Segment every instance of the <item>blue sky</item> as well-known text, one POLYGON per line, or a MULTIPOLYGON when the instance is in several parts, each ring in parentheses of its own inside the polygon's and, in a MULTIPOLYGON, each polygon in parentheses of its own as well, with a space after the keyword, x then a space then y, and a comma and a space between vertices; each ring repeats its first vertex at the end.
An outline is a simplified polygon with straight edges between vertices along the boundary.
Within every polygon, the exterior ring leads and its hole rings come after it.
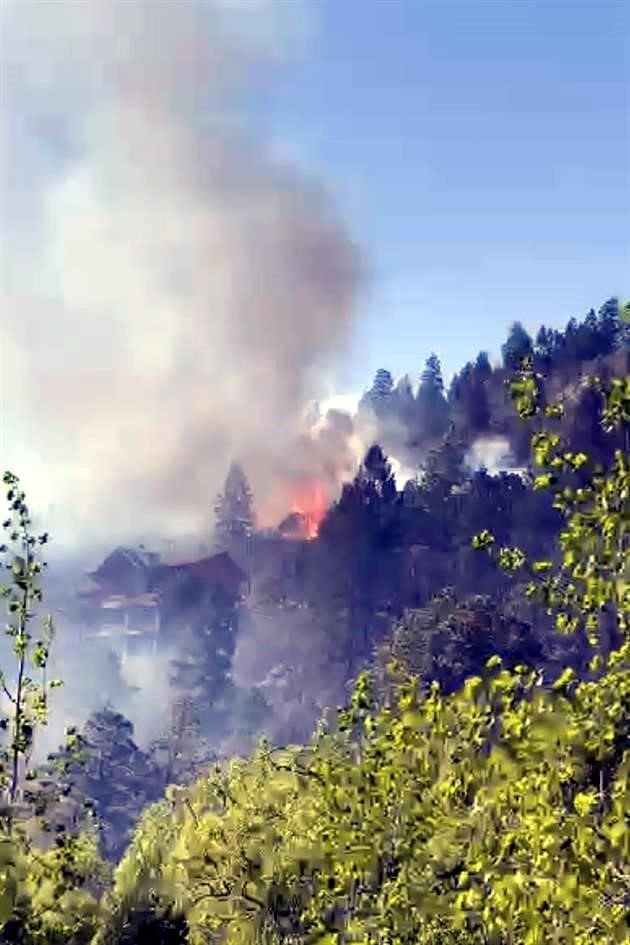
POLYGON ((338 384, 345 389, 363 388, 380 365, 416 377, 429 350, 436 349, 448 374, 483 348, 497 353, 509 322, 518 318, 534 331, 542 321, 558 327, 614 294, 625 295, 630 288, 630 141, 629 118, 630 4, 622 0, 318 0, 310 6, 313 23, 303 50, 256 99, 257 118, 301 163, 326 176, 354 235, 366 252, 371 272, 349 360, 339 366, 338 384))

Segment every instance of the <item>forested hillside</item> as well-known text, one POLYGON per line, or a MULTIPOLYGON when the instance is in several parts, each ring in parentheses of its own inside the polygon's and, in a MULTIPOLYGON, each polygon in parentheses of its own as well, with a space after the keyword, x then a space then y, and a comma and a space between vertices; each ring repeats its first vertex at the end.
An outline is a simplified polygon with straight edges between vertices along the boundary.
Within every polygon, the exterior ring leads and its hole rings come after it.
POLYGON ((416 653, 415 666, 447 686, 458 686, 464 674, 481 668, 489 647, 499 647, 506 660, 533 659, 551 679, 568 663, 578 671, 588 659, 580 633, 568 639, 551 634, 545 610, 525 597, 517 575, 509 578, 471 548, 470 536, 486 527, 501 545, 521 547, 529 555, 554 556, 562 517, 548 491, 532 488, 529 440, 540 420, 518 418, 506 386, 520 358, 528 355, 539 378, 541 404, 563 398, 563 416, 546 421, 577 452, 584 451, 596 462, 610 464, 616 449, 628 450, 627 430, 603 433, 599 426, 600 397, 583 379, 591 373, 604 380, 629 374, 628 326, 620 320, 614 299, 579 323, 571 319, 563 333, 542 328, 534 342, 520 326, 513 326, 503 348, 502 363, 493 368, 483 352, 452 379, 449 392, 444 391, 438 359, 430 357, 416 389, 405 379, 395 387, 387 370, 379 371, 359 410, 359 418, 379 440, 366 455, 361 470, 321 521, 317 540, 300 544, 288 567, 254 589, 273 616, 290 608, 290 626, 299 628, 295 643, 287 631, 285 663, 295 666, 294 685, 302 701, 295 700, 292 717, 276 734, 280 741, 304 739, 317 713, 318 692, 335 690, 334 702, 344 698, 343 682, 356 674, 394 630, 398 640, 432 638, 435 655, 416 653), (395 482, 388 453, 418 472, 407 484, 395 482), (309 717, 304 706, 315 706, 309 717))
POLYGON ((234 465, 216 509, 218 547, 243 561, 257 541, 272 564, 255 572, 247 601, 215 596, 191 603, 192 587, 180 581, 168 601, 190 605, 191 615, 172 669, 179 693, 163 736, 141 752, 129 722, 111 705, 92 715, 42 767, 32 764, 33 747, 60 684, 46 672, 55 646, 52 624, 38 622, 45 535, 35 537, 20 480, 6 473, 7 635, 15 656, 3 673, 0 839, 0 942, 28 945, 308 945, 532 945, 630 942, 630 557, 630 334, 616 300, 559 333, 542 328, 533 340, 521 325, 513 325, 496 367, 482 351, 445 388, 438 358, 430 356, 417 386, 382 369, 360 404, 357 424, 375 433, 360 469, 319 523, 317 537, 288 545, 255 536, 252 498, 244 472, 234 465), (239 687, 239 639, 254 619, 247 609, 262 608, 286 622, 284 666, 292 668, 293 691, 239 687), (395 480, 389 456, 418 472, 404 487, 395 480), (228 757, 229 738, 256 748, 228 757))

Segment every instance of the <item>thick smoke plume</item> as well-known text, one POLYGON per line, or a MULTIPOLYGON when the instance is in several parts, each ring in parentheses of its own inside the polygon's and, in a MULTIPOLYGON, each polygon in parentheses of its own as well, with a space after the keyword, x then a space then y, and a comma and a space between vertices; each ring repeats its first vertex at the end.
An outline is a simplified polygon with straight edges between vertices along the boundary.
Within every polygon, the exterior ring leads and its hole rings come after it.
POLYGON ((60 0, 54 3, 5 2, 2 13, 3 183, 3 296, 0 324, 0 466, 14 468, 56 539, 71 545, 209 532, 213 499, 234 456, 244 464, 261 505, 277 494, 278 475, 296 476, 307 463, 299 456, 302 410, 328 357, 346 339, 363 267, 322 186, 272 157, 272 151, 235 121, 238 99, 252 79, 275 65, 295 35, 297 4, 181 0, 156 4, 150 0, 60 0))

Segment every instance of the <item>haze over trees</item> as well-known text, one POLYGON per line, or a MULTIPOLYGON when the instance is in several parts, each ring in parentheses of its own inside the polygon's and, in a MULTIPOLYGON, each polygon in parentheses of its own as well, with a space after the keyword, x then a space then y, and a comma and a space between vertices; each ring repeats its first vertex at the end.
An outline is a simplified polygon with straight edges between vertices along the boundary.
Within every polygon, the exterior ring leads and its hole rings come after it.
MULTIPOLYGON (((0 942, 30 945, 118 945, 145 942, 227 945, 528 945, 626 943, 630 932, 630 660, 629 507, 630 359, 628 328, 613 300, 560 333, 541 328, 534 341, 520 325, 512 326, 497 368, 482 352, 454 378, 446 394, 438 360, 431 355, 415 391, 382 370, 362 404, 385 439, 369 449, 355 479, 345 485, 312 541, 266 543, 255 533, 251 495, 243 471, 233 466, 216 514, 219 542, 247 542, 276 568, 264 585, 267 605, 289 622, 286 659, 300 672, 298 714, 339 665, 352 693, 338 692, 339 708, 302 721, 314 733, 293 743, 275 733, 261 692, 245 707, 234 681, 246 602, 209 595, 197 598, 172 670, 181 694, 166 733, 145 753, 135 744, 131 724, 111 706, 91 717, 43 767, 31 766, 32 748, 57 685, 46 676, 53 626, 32 631, 41 594, 38 549, 19 479, 5 475, 8 632, 16 668, 5 668, 0 843, 0 942), (253 736, 265 734, 255 749, 233 757, 213 755, 217 730, 236 721, 253 736), (385 438, 413 457, 419 474, 402 489, 394 480, 385 438), (497 459, 497 468, 476 468, 471 457, 481 448, 497 459), (304 653, 321 653, 318 675, 304 653)), ((200 588, 180 586, 186 601, 200 588)))
POLYGON ((215 542, 219 550, 235 553, 238 557, 242 557, 247 540, 252 534, 255 524, 255 517, 252 493, 246 476, 239 463, 233 463, 229 469, 223 491, 217 498, 215 505, 215 542))

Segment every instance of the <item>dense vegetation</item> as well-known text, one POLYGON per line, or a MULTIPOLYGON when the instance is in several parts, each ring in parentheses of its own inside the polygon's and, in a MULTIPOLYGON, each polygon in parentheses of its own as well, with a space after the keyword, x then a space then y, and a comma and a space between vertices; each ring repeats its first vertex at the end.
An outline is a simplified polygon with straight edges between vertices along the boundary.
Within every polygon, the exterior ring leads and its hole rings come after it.
MULTIPOLYGON (((0 849, 0 942, 56 945, 158 943, 281 945, 520 945, 614 943, 630 940, 630 696, 629 469, 630 391, 626 329, 612 303, 560 335, 541 330, 535 343, 516 325, 504 348, 504 366, 494 371, 482 355, 455 379, 448 399, 441 388, 437 358, 430 359, 406 421, 408 448, 424 450, 424 475, 399 495, 383 447, 374 446, 280 592, 301 596, 319 616, 320 643, 356 677, 349 703, 323 718, 311 740, 281 747, 263 740, 249 758, 218 760, 187 785, 164 787, 156 762, 138 754, 122 719, 111 713, 81 733, 73 732, 46 772, 28 770, 34 731, 45 719, 51 683, 45 673, 53 627, 36 640, 29 632, 41 569, 23 492, 14 476, 4 476, 11 513, 6 530, 18 549, 9 560, 11 583, 6 591, 17 672, 1 681, 8 697, 0 849), (481 432, 508 436, 518 462, 525 464, 524 439, 532 443, 529 475, 467 473, 464 458, 481 432), (119 797, 99 796, 95 757, 112 770, 119 797), (122 859, 109 840, 113 823, 117 842, 152 794, 158 799, 141 813, 122 859), (414 565, 427 578, 405 584, 409 559, 400 550, 415 549, 414 565), (40 685, 30 679, 29 661, 42 672, 40 685), (517 418, 508 421, 505 394, 517 418)), ((385 436, 400 409, 386 398, 408 396, 382 370, 363 407, 381 414, 385 436)), ((244 531, 250 531, 249 497, 244 489, 238 512, 244 531)), ((225 541, 239 540, 238 530, 225 529, 225 541)), ((183 720, 178 735, 190 736, 183 720)))

